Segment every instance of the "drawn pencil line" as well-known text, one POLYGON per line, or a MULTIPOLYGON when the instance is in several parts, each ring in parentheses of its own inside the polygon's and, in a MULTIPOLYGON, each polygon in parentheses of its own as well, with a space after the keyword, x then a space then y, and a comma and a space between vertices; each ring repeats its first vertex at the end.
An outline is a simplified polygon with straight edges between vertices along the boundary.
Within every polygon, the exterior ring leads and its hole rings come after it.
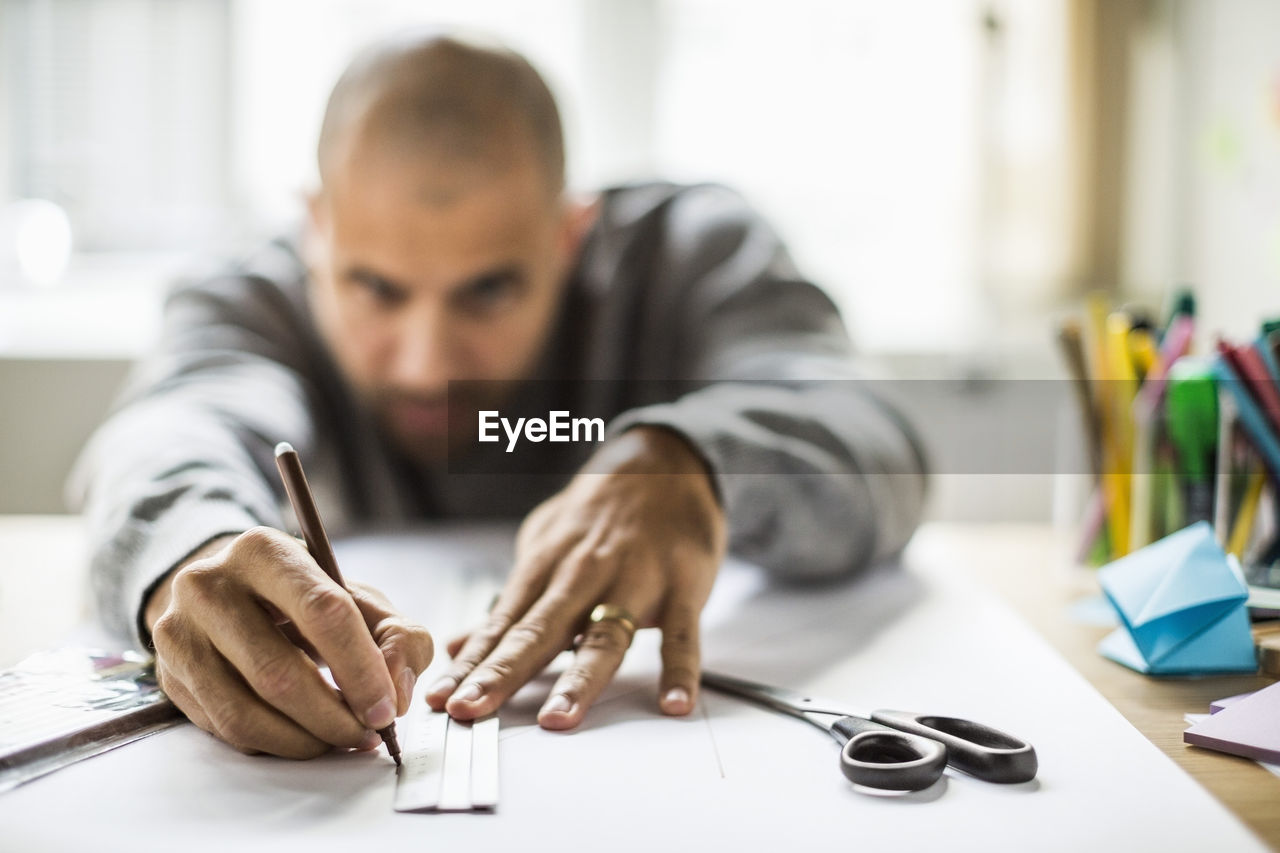
POLYGON ((707 703, 704 696, 702 701, 700 702, 703 719, 706 724, 708 733, 719 772, 722 779, 726 778, 723 764, 707 708, 707 703))

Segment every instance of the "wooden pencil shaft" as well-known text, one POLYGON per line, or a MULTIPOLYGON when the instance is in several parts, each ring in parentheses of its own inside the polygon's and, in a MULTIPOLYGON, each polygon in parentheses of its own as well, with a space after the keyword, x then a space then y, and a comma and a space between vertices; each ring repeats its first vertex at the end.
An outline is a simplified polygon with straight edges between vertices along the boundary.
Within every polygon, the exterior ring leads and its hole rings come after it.
POLYGON ((331 579, 345 588, 345 583, 338 566, 335 555, 327 535, 296 450, 291 447, 278 452, 276 457, 277 465, 309 551, 320 567, 331 579))
MULTIPOLYGON (((286 442, 280 442, 275 451, 277 465, 309 551, 321 569, 338 585, 346 588, 333 551, 296 450, 286 442)), ((396 765, 401 765, 401 752, 396 735, 395 723, 393 722, 378 731, 396 765)))

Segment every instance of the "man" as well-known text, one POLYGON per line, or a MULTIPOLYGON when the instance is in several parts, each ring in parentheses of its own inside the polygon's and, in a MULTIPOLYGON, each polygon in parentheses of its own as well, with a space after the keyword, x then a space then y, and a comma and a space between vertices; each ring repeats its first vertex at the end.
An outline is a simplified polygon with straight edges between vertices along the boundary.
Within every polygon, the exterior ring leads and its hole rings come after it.
POLYGON ((429 704, 464 720, 490 713, 576 638, 574 661, 554 685, 537 718, 548 729, 575 727, 615 672, 638 625, 662 630, 660 710, 686 715, 698 700, 699 618, 726 548, 790 578, 835 577, 900 549, 919 518, 923 480, 917 450, 896 415, 850 383, 801 381, 848 377, 848 342, 832 302, 794 271, 776 236, 733 194, 723 188, 640 185, 609 190, 591 205, 573 204, 564 193, 564 156, 558 112, 544 82, 525 60, 503 49, 418 34, 374 46, 347 69, 329 100, 318 145, 319 182, 300 242, 278 241, 231 271, 175 290, 168 302, 161 345, 139 368, 123 403, 89 445, 78 476, 94 541, 94 578, 104 614, 155 649, 159 682, 194 723, 242 750, 303 758, 337 747, 374 748, 378 730, 406 711, 416 679, 433 657, 432 638, 372 589, 334 585, 285 527, 270 449, 288 439, 302 454, 333 529, 422 518, 522 516, 513 571, 486 624, 452 644, 448 673, 426 691, 429 704), (477 443, 478 413, 505 410, 599 416, 610 423, 602 444, 526 444, 521 471, 505 469, 504 443, 477 443), (328 686, 313 660, 325 661, 341 691, 328 686))

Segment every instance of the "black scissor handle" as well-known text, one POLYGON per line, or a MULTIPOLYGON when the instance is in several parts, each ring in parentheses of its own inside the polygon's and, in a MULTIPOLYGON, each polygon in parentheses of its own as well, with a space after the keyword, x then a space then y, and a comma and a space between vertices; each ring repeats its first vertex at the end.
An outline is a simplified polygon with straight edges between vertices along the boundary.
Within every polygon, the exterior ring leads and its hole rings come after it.
POLYGON ((949 764, 983 781, 1007 784, 1025 782, 1035 778, 1038 768, 1038 760, 1034 748, 1028 743, 1007 733, 967 719, 880 709, 872 714, 872 719, 896 729, 940 742, 946 746, 949 764))
POLYGON ((927 789, 943 775, 947 762, 947 749, 940 742, 900 731, 858 717, 844 717, 833 723, 832 732, 848 739, 841 750, 840 763, 843 774, 853 783, 874 788, 896 791, 914 791, 927 789))

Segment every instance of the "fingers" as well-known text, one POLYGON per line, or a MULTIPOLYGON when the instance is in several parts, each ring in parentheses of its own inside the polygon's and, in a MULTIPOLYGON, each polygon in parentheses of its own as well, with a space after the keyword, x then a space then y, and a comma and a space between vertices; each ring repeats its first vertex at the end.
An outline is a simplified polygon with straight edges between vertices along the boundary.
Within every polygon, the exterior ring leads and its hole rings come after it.
MULTIPOLYGON (((509 631, 516 627, 545 592, 548 578, 566 551, 559 548, 546 551, 517 568, 494 604, 485 623, 466 637, 456 652, 451 649, 450 653, 454 660, 444 675, 429 687, 426 696, 427 702, 433 710, 439 711, 444 709, 461 682, 484 661, 488 658, 509 631)), ((540 631, 540 626, 527 623, 519 629, 531 638, 540 631)))
POLYGON ((507 631, 490 654, 476 666, 468 670, 457 666, 451 667, 449 679, 458 686, 447 699, 444 708, 453 717, 463 720, 473 719, 493 712, 520 687, 540 671, 558 654, 573 633, 573 628, 569 627, 583 607, 554 599, 547 602, 541 601, 507 631))
POLYGON ((434 650, 433 638, 425 628, 395 612, 382 594, 365 586, 352 585, 351 592, 385 661, 387 669, 396 687, 397 716, 408 712, 417 678, 432 661, 434 650))
MULTIPOLYGON (((449 714, 463 720, 476 718, 490 713, 552 660, 569 642, 589 609, 596 604, 617 571, 619 554, 601 551, 589 540, 583 540, 557 568, 555 578, 530 609, 505 631, 491 652, 468 672, 465 666, 469 661, 460 658, 450 670, 450 676, 458 680, 459 686, 444 705, 449 714)), ((463 651, 464 657, 477 639, 474 634, 463 651)), ((495 612, 503 608, 501 601, 495 612)))
MULTIPOLYGON (((630 632, 617 619, 588 624, 579 641, 572 665, 560 676, 538 715, 538 722, 544 728, 556 730, 573 728, 581 723, 587 711, 607 686, 623 660, 632 640, 630 632)), ((659 688, 659 707, 664 713, 680 716, 690 713, 696 705, 700 673, 700 639, 699 622, 701 604, 677 592, 663 614, 660 623, 662 634, 662 673, 659 688)), ((634 605, 622 605, 632 613, 643 613, 647 609, 643 599, 634 599, 634 605)), ((626 601, 625 594, 619 591, 604 596, 611 603, 626 601)))
POLYGON ((184 627, 167 615, 156 621, 153 636, 159 658, 165 661, 158 669, 162 687, 180 709, 198 726, 245 753, 263 752, 296 759, 312 758, 330 750, 330 746, 264 702, 248 688, 226 661, 209 643, 184 634, 184 627))
POLYGON ((431 661, 432 643, 425 629, 398 615, 378 592, 361 587, 352 594, 326 577, 300 543, 277 531, 261 528, 246 532, 214 554, 196 556, 173 574, 165 607, 153 624, 158 677, 177 706, 197 725, 245 752, 264 752, 295 758, 313 757, 335 746, 372 750, 380 742, 374 730, 388 724, 408 707, 414 679, 431 661), (341 692, 325 681, 313 658, 327 661, 341 692))
MULTIPOLYGON (((452 658, 456 658, 472 634, 468 632, 454 637, 448 641, 445 648, 448 655, 452 658)), ((564 650, 570 650, 574 647, 571 642, 564 650)))
POLYGON ((243 534, 232 546, 235 570, 242 581, 290 620, 326 662, 347 703, 364 726, 377 730, 394 721, 397 709, 397 693, 381 651, 371 636, 363 615, 351 594, 324 574, 302 545, 284 534, 267 528, 257 528, 243 534))
POLYGON ((157 681, 162 691, 177 708, 194 724, 199 728, 217 737, 211 723, 192 694, 185 687, 180 680, 170 674, 161 660, 157 659, 155 669, 157 681))
POLYGON ((573 728, 581 722, 587 710, 595 701, 610 681, 620 665, 633 639, 631 632, 618 620, 607 620, 588 625, 579 640, 572 665, 558 678, 547 700, 539 711, 538 722, 544 728, 555 730, 573 728))
POLYGON ((696 704, 700 675, 700 647, 699 618, 701 607, 675 596, 663 616, 661 624, 662 636, 661 652, 662 672, 659 688, 659 707, 665 713, 672 715, 684 715, 690 713, 696 704))
POLYGON ((538 715, 538 723, 547 729, 560 730, 576 727, 614 676, 631 644, 636 625, 645 623, 646 617, 654 611, 663 594, 663 579, 657 571, 641 571, 620 579, 605 593, 596 597, 595 602, 618 605, 637 622, 628 627, 619 619, 606 619, 596 622, 589 622, 583 630, 576 646, 572 664, 561 674, 538 715))
MULTIPOLYGON (((664 640, 663 708, 670 713, 688 713, 695 702, 699 667, 697 621, 723 555, 726 523, 704 460, 684 437, 660 428, 639 427, 611 440, 562 491, 537 507, 521 526, 516 542, 517 568, 485 625, 447 645, 454 659, 440 680, 426 691, 430 706, 463 720, 489 714, 557 655, 595 605, 604 602, 630 607, 641 625, 662 600, 681 602, 663 614, 664 640)), ((614 622, 587 628, 570 669, 564 673, 538 718, 546 727, 575 726, 615 673, 630 643, 628 632, 614 622)))
POLYGON ((310 759, 330 751, 331 745, 312 735, 289 718, 262 702, 247 688, 237 682, 224 664, 218 673, 225 681, 223 688, 209 696, 216 696, 219 701, 203 706, 219 738, 245 754, 267 753, 293 759, 310 759))
POLYGON ((446 648, 447 654, 452 658, 456 657, 471 635, 468 632, 455 637, 448 641, 446 648))
POLYGON ((285 620, 276 626, 290 642, 299 648, 314 662, 318 665, 324 665, 323 659, 313 645, 306 638, 302 636, 297 627, 292 623, 285 620))
POLYGON ((273 623, 269 615, 246 596, 242 601, 229 601, 224 617, 210 623, 208 633, 212 645, 240 676, 260 699, 292 720, 318 739, 332 745, 355 748, 365 741, 369 731, 352 713, 340 693, 328 684, 304 651, 288 641, 273 623))

